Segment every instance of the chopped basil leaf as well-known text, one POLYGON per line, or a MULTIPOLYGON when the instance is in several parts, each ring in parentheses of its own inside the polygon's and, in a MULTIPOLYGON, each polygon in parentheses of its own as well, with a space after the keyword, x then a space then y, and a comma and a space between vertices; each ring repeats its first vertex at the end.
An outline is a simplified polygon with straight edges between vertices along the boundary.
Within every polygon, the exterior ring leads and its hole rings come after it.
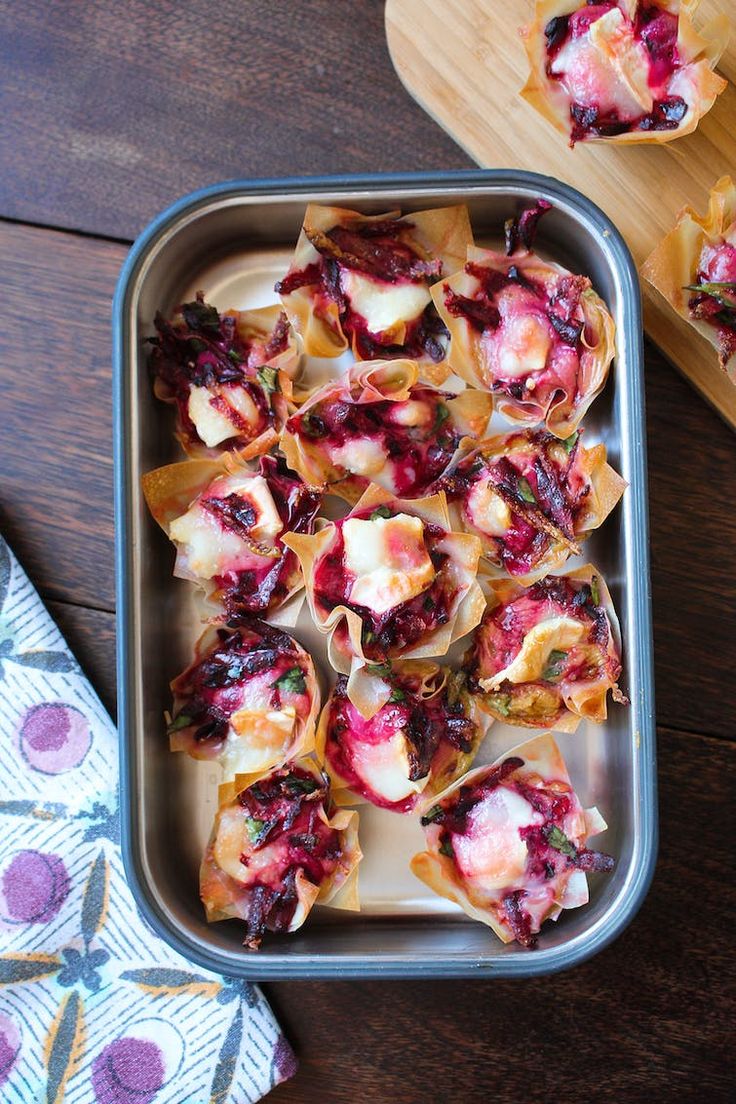
POLYGON ((276 681, 271 684, 273 688, 277 688, 282 691, 288 693, 304 693, 306 689, 306 684, 303 672, 300 667, 294 666, 281 675, 276 681))
POLYGON ((428 612, 431 612, 435 607, 435 602, 431 596, 427 595, 424 599, 423 604, 423 609, 428 612))
POLYGON ((441 819, 444 813, 444 811, 440 805, 436 805, 428 810, 428 812, 421 817, 421 824, 425 826, 430 823, 432 823, 441 819))
POLYGON ((553 826, 545 832, 547 841, 552 848, 567 856, 575 856, 577 852, 575 847, 562 830, 558 826, 553 826))
POLYGON ((170 733, 178 731, 189 726, 193 723, 191 717, 184 713, 180 713, 171 723, 168 727, 167 731, 170 733))
POLYGON ((439 849, 439 853, 450 858, 454 858, 454 853, 451 841, 449 837, 440 844, 439 849))
POLYGON ((187 326, 193 330, 208 330, 219 335, 220 325, 220 317, 217 309, 200 299, 182 305, 182 315, 187 326))
POLYGON ((384 504, 377 507, 370 515, 370 520, 374 521, 380 518, 386 519, 392 517, 392 512, 387 505, 384 504))
POLYGON ((600 593, 598 583, 598 577, 594 575, 591 579, 590 588, 592 601, 595 606, 600 606, 600 593))
POLYGON ((376 639, 376 634, 372 631, 368 629, 364 629, 362 635, 363 643, 368 644, 372 644, 376 639))
POLYGON ((439 401, 436 408, 434 429, 437 431, 450 416, 450 411, 447 405, 439 401))
POLYGON ((232 361, 237 364, 243 363, 244 357, 234 349, 229 349, 227 355, 232 361))
POLYGON ((546 667, 542 675, 543 680, 548 681, 553 681, 561 676, 564 665, 564 663, 568 656, 568 651, 553 649, 549 653, 546 667))
POLYGON ((326 436, 328 432, 327 428, 322 418, 317 414, 309 410, 301 416, 301 428, 306 435, 312 438, 321 438, 326 436))
POLYGON ((260 383, 266 393, 274 393, 280 391, 280 387, 277 369, 271 366, 263 366, 257 370, 257 376, 260 383))
POLYGON ((697 293, 704 294, 709 296, 726 307, 736 307, 736 282, 702 282, 704 283, 693 285, 686 285, 684 289, 697 293))
POLYGON ((292 775, 285 780, 285 784, 288 790, 293 793, 298 793, 307 794, 312 793, 319 788, 319 784, 317 780, 313 778, 301 778, 292 775))
POLYGON ((251 842, 253 843, 257 842, 266 822, 261 819, 251 817, 247 817, 243 820, 251 842))
POLYGON ((518 479, 518 490, 521 497, 525 502, 532 504, 536 504, 536 498, 532 489, 527 479, 523 476, 518 479))
POLYGON ((406 700, 406 696, 404 692, 399 688, 395 687, 392 691, 390 696, 388 700, 390 704, 391 703, 398 703, 406 700))
POLYGON ((489 704, 498 712, 505 717, 509 716, 510 712, 511 697, 507 694, 502 695, 489 695, 489 704))
POLYGON ((383 678, 391 675, 392 671, 390 664, 385 663, 383 664, 369 664, 366 668, 367 672, 375 676, 383 678))
POLYGON ((562 443, 565 450, 568 455, 571 453, 578 439, 579 435, 578 431, 575 431, 572 435, 565 439, 562 443))

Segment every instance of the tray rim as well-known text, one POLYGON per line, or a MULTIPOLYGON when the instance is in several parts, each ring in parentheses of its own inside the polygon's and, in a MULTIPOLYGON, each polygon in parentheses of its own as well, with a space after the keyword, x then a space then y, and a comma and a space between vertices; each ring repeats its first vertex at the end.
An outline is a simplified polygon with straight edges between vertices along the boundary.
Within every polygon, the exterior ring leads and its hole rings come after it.
MULTIPOLYGON (((299 978, 526 977, 555 973, 587 960, 617 938, 629 924, 645 899, 655 869, 658 839, 656 751, 643 360, 643 334, 640 287, 634 259, 620 232, 604 212, 582 193, 555 178, 525 170, 491 169, 409 173, 347 174, 230 180, 189 192, 157 215, 136 239, 122 267, 112 302, 113 356, 113 416, 117 673, 120 785, 121 850, 126 877, 137 906, 152 929, 184 958, 216 973, 256 980, 299 978), (605 238, 616 263, 626 309, 624 323, 629 359, 625 381, 631 433, 637 438, 629 459, 643 493, 632 497, 632 560, 638 568, 629 582, 638 630, 628 660, 639 672, 643 700, 638 735, 641 760, 639 858, 615 914, 589 938, 581 937, 564 944, 525 955, 510 955, 499 958, 386 954, 364 957, 355 953, 328 960, 314 953, 296 958, 278 951, 261 950, 257 956, 244 955, 242 964, 223 963, 216 950, 204 951, 182 931, 174 928, 148 894, 134 830, 132 812, 136 763, 127 734, 129 727, 131 580, 130 548, 124 539, 129 529, 131 472, 125 432, 129 415, 125 384, 129 299, 133 283, 151 250, 179 221, 214 200, 275 194, 293 197, 320 191, 388 192, 406 188, 420 193, 446 187, 469 190, 505 186, 537 190, 578 209, 605 238)), ((410 923, 405 918, 372 922, 397 927, 410 923)))

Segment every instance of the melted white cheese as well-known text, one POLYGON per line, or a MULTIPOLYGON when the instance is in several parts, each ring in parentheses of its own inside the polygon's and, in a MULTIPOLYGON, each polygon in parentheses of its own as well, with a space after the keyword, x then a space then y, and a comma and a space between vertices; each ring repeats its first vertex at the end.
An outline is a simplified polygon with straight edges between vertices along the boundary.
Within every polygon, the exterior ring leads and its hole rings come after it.
POLYGON ((511 524, 511 512, 508 506, 493 488, 493 485, 489 479, 482 479, 472 485, 467 499, 466 508, 473 525, 486 534, 499 537, 505 535, 511 524))
POLYGON ((633 118, 652 109, 653 99, 648 83, 649 67, 648 54, 643 44, 634 37, 631 26, 618 8, 613 8, 593 23, 587 33, 568 41, 553 61, 551 71, 562 77, 564 85, 572 99, 585 105, 598 106, 602 112, 617 110, 621 118, 633 118))
POLYGON ((487 689, 496 689, 504 680, 518 684, 538 680, 548 664, 550 652, 554 650, 566 650, 583 639, 587 632, 586 626, 578 620, 563 616, 558 616, 542 621, 529 630, 525 636, 521 649, 511 664, 494 675, 482 680, 482 685, 487 689))
POLYGON ((243 552, 243 543, 237 534, 222 527, 219 521, 196 502, 185 514, 173 520, 169 527, 169 536, 179 547, 179 565, 198 578, 209 579, 223 574, 235 564, 243 552))
MULTIPOLYGON (((213 447, 223 441, 239 433, 237 426, 227 416, 216 409, 211 403, 214 394, 206 388, 192 386, 188 402, 188 413, 201 439, 207 447, 213 447)), ((229 388, 222 397, 240 416, 244 421, 253 426, 257 425, 260 417, 257 407, 247 392, 241 388, 229 388)))
POLYGON ((407 401, 392 404, 389 411, 390 418, 395 424, 408 427, 427 426, 431 424, 435 417, 435 411, 430 403, 420 400, 405 400, 407 401))
POLYGON ((519 312, 505 317, 497 338, 497 373, 502 379, 515 378, 543 370, 545 366, 552 341, 547 322, 539 316, 519 312))
POLYGON ((379 334, 400 324, 412 321, 417 318, 431 301, 430 289, 423 283, 411 283, 389 284, 348 269, 343 269, 340 276, 341 288, 348 298, 353 311, 359 314, 365 319, 368 330, 372 333, 379 334))
POLYGON ((424 542, 423 523, 419 518, 400 513, 394 517, 369 520, 350 518, 345 521, 343 528, 346 569, 356 577, 350 593, 350 601, 367 607, 375 613, 382 613, 422 593, 433 582, 435 571, 424 542))
POLYGON ((473 880, 478 886, 489 890, 511 886, 523 877, 528 852, 526 844, 519 834, 519 829, 542 822, 542 818, 522 796, 515 791, 499 785, 474 807, 469 816, 467 835, 453 835, 452 844, 457 865, 465 877, 473 880))
POLYGON ((344 444, 330 449, 330 456, 333 463, 346 471, 368 477, 378 474, 383 468, 386 462, 386 453, 380 441, 364 438, 359 438, 348 441, 344 444))
POLYGON ((256 512, 256 520, 250 531, 254 539, 260 541, 268 541, 273 539, 281 532, 283 525, 277 509, 269 486, 265 478, 260 475, 256 475, 244 482, 236 492, 246 499, 254 508, 256 512))
POLYGON ((392 802, 400 801, 413 794, 422 792, 428 780, 428 776, 415 781, 409 779, 410 766, 406 739, 402 732, 396 732, 388 739, 376 744, 358 743, 352 745, 354 769, 359 776, 374 793, 385 800, 392 802))

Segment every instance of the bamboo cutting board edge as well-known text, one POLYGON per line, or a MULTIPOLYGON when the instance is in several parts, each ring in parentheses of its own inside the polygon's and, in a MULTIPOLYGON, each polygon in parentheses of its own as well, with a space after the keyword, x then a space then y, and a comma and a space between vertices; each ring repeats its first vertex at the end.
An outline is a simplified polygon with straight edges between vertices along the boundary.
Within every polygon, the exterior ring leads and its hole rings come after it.
MULTIPOLYGON (((386 0, 385 19, 389 53, 402 84, 423 109, 479 164, 489 167, 518 167, 558 177, 591 196, 620 228, 640 265, 662 235, 670 229, 685 202, 704 211, 709 188, 724 171, 736 175, 736 88, 729 86, 694 135, 657 147, 579 147, 570 152, 563 137, 517 95, 526 77, 526 62, 516 31, 529 10, 512 0, 474 0, 386 0), (536 141, 537 159, 511 156, 519 133, 528 135, 527 144, 536 141), (637 208, 652 210, 646 233, 637 208), (500 53, 499 43, 509 46, 500 53), (600 201, 605 190, 607 202, 600 201)), ((687 379, 735 430, 736 426, 736 389, 719 367, 714 348, 671 309, 657 291, 642 281, 645 327, 648 334, 687 379)), ((733 0, 703 0, 699 22, 733 4, 733 0)), ((736 37, 733 33, 724 66, 732 76, 736 69, 736 37)))

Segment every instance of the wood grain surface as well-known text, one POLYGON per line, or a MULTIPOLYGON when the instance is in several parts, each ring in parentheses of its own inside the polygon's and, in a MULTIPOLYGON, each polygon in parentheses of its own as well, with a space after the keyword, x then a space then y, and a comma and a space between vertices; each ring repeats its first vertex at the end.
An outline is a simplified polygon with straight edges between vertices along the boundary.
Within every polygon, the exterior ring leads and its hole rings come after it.
MULTIPOLYGON (((736 172, 736 86, 729 84, 694 133, 670 143, 627 145, 602 142, 579 143, 572 151, 565 137, 519 96, 530 67, 517 29, 531 18, 533 0, 386 0, 386 27, 391 58, 407 90, 481 166, 522 168, 555 176, 595 199, 622 232, 639 266, 673 225, 685 202, 705 211, 709 189, 724 174, 736 172)), ((719 367, 715 351, 705 338, 677 316, 659 293, 643 281, 646 331, 736 430, 736 390, 719 367)), ((735 0, 702 0, 695 21, 698 27, 715 15, 736 16, 735 0)), ((725 60, 726 71, 733 71, 733 46, 725 60)))
MULTIPOLYGON (((0 222, 0 292, 5 313, 0 333, 0 527, 16 550, 108 707, 114 705, 109 298, 127 246, 100 238, 131 237, 161 205, 200 184, 240 173, 465 167, 471 162, 399 89, 383 42, 381 3, 221 4, 92 2, 74 7, 54 1, 0 6, 14 33, 2 37, 3 120, 8 133, 0 217, 54 226, 56 230, 0 222), (138 162, 121 155, 123 140, 142 153, 138 162), (237 58, 251 59, 253 73, 237 73, 237 58)), ((302 1063, 296 1077, 273 1093, 273 1101, 355 1104, 359 1102, 497 1101, 727 1101, 734 1063, 727 1035, 734 1016, 731 940, 734 731, 731 700, 736 656, 736 533, 731 488, 736 462, 736 438, 650 345, 646 361, 662 846, 653 888, 638 917, 614 945, 570 973, 531 981, 283 982, 265 987, 302 1063)))

